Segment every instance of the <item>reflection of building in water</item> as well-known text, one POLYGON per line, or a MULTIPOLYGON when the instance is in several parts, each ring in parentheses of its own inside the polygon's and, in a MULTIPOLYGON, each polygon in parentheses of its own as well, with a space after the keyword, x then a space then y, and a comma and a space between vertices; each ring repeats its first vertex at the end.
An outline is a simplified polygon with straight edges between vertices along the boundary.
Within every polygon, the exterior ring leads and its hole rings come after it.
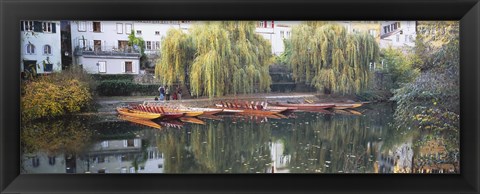
POLYGON ((412 173, 412 166, 413 154, 414 154, 411 141, 408 141, 408 143, 404 143, 393 148, 385 152, 378 152, 377 160, 374 164, 374 173, 412 173))
POLYGON ((415 158, 415 168, 414 173, 454 173, 459 171, 458 166, 453 164, 458 162, 458 156, 453 156, 453 158, 448 159, 448 154, 446 150, 445 145, 443 145, 442 141, 438 140, 429 140, 424 145, 419 148, 419 156, 415 158))
POLYGON ((267 171, 267 172, 272 173, 289 173, 290 171, 288 168, 291 159, 291 155, 290 154, 286 154, 284 153, 285 149, 284 143, 280 140, 279 140, 275 142, 272 142, 271 147, 272 167, 272 169, 268 170, 267 171))
POLYGON ((112 140, 104 141, 95 145, 88 154, 88 161, 83 161, 84 165, 86 163, 87 168, 85 172, 98 173, 163 173, 163 154, 158 151, 155 147, 149 147, 142 151, 142 139, 129 139, 127 140, 112 140))
POLYGON ((23 170, 27 173, 164 173, 164 165, 163 154, 155 147, 142 148, 142 139, 128 139, 126 140, 107 140, 94 144, 90 150, 83 154, 77 156, 69 154, 51 155, 41 152, 34 154, 26 154, 23 158, 23 170))
POLYGON ((99 173, 135 173, 135 168, 132 163, 136 157, 141 157, 142 153, 141 146, 142 146, 141 139, 129 139, 127 140, 113 140, 103 141, 94 145, 88 152, 82 162, 86 168, 84 172, 99 173))
POLYGON ((43 152, 39 152, 35 154, 24 155, 23 159, 22 163, 23 162, 22 166, 24 171, 30 173, 66 173, 68 169, 67 168, 67 164, 66 159, 67 159, 64 154, 56 155, 49 155, 43 152))

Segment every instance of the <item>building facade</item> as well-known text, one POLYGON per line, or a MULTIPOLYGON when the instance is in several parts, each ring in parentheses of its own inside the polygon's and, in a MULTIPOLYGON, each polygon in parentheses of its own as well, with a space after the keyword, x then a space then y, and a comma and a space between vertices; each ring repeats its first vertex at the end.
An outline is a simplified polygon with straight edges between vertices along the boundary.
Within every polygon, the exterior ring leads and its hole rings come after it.
POLYGON ((62 70, 62 61, 61 44, 60 21, 21 21, 20 25, 21 37, 20 43, 21 47, 20 61, 21 65, 21 72, 33 74, 44 74, 62 70))
POLYGON ((132 21, 73 21, 70 23, 71 29, 71 36, 73 56, 73 63, 75 64, 82 65, 85 70, 90 73, 107 74, 138 74, 140 69, 139 66, 141 54, 140 49, 128 45, 128 37, 134 28, 132 21))
POLYGON ((416 21, 382 21, 381 24, 380 44, 380 48, 385 48, 389 47, 398 48, 410 48, 415 46, 416 30, 416 21))

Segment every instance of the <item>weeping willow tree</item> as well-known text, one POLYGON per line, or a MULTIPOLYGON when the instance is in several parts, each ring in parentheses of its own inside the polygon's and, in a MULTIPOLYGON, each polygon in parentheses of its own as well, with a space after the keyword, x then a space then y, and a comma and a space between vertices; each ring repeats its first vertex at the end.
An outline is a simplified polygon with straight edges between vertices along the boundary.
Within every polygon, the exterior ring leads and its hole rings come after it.
POLYGON ((240 22, 226 21, 224 22, 209 22, 202 24, 193 26, 190 30, 188 34, 178 30, 173 30, 168 33, 166 38, 162 41, 161 58, 159 63, 156 67, 156 76, 161 78, 164 83, 170 84, 176 82, 184 83, 188 81, 193 95, 198 96, 204 95, 209 97, 220 96, 227 94, 249 93, 256 92, 268 92, 270 88, 271 80, 269 73, 269 65, 273 60, 270 43, 262 37, 255 33, 255 22, 244 21, 240 22))
POLYGON ((155 71, 155 75, 160 78, 163 83, 170 85, 176 82, 183 84, 185 83, 187 70, 189 69, 192 62, 193 56, 193 48, 191 40, 186 33, 179 29, 172 29, 167 32, 167 36, 162 42, 162 48, 159 61, 156 66, 155 71))
POLYGON ((322 22, 308 22, 308 23, 297 26, 292 29, 292 36, 289 44, 291 47, 291 54, 287 57, 293 71, 293 75, 296 82, 304 82, 313 86, 319 90, 323 90, 328 93, 333 92, 340 92, 344 94, 359 92, 367 87, 369 78, 369 65, 376 60, 379 55, 379 48, 374 38, 367 33, 347 33, 346 29, 339 25, 329 24, 322 22))

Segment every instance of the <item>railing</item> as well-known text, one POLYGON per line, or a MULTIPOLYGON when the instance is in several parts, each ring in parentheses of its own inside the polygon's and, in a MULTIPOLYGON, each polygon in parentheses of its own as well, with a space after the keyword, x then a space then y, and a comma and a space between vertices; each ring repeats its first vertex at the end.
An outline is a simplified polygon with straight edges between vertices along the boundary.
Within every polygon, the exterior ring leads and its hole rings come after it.
POLYGON ((115 47, 111 47, 101 46, 93 47, 89 46, 87 47, 83 47, 77 46, 75 49, 74 54, 77 56, 87 55, 100 56, 124 56, 139 57, 140 55, 140 49, 129 46, 121 48, 115 47))

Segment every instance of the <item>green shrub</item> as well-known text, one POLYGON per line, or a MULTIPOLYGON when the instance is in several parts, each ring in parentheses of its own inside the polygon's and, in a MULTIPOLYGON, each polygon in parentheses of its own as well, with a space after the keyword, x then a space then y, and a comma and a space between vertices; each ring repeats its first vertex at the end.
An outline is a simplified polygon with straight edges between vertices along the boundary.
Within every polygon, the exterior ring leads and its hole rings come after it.
POLYGON ((128 74, 108 75, 96 74, 92 74, 93 78, 98 81, 115 80, 120 80, 133 81, 135 75, 128 74))
POLYGON ((159 85, 146 85, 133 83, 132 81, 122 80, 105 80, 100 82, 100 83, 97 87, 97 91, 99 95, 104 96, 121 96, 142 95, 157 95, 158 91, 159 85))

